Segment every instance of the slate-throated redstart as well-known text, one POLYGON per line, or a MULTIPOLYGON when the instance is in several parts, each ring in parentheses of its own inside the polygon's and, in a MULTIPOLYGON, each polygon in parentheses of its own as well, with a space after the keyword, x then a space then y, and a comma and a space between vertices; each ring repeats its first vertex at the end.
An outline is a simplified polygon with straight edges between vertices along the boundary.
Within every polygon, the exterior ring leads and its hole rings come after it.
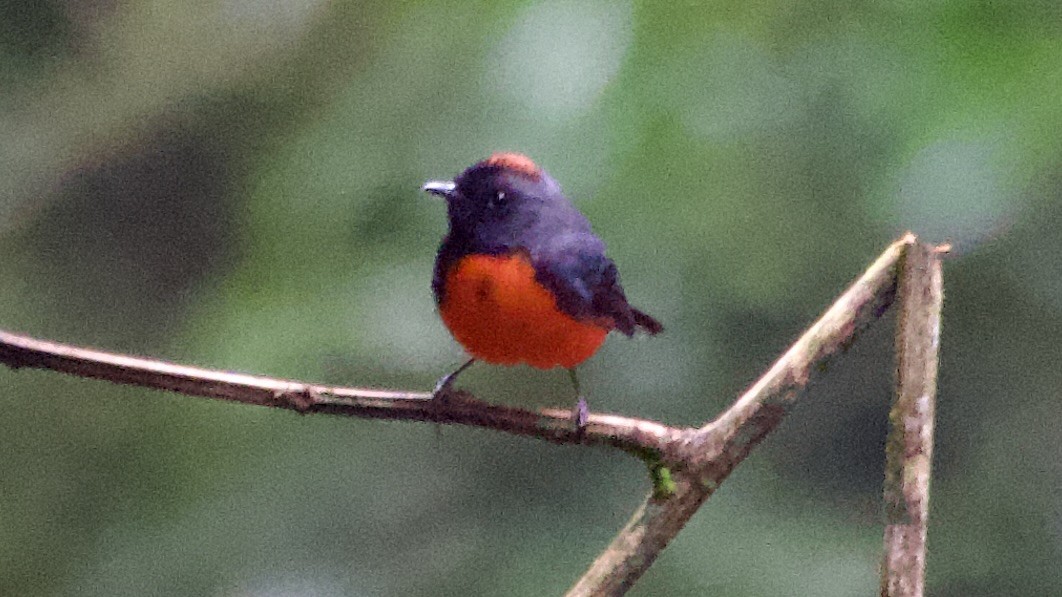
MULTIPOLYGON (((630 305, 620 284, 616 265, 605 254, 605 243, 592 232, 589 221, 566 198, 555 180, 526 156, 514 153, 497 153, 467 169, 452 181, 430 181, 422 189, 447 201, 449 229, 438 251, 432 287, 442 321, 472 358, 437 384, 435 394, 440 395, 476 360, 505 365, 524 363, 540 369, 568 368, 577 396, 580 390, 574 368, 596 352, 612 329, 631 337, 638 328, 655 335, 663 328, 656 319, 630 305)), ((579 395, 575 420, 585 422, 586 403, 579 395)))

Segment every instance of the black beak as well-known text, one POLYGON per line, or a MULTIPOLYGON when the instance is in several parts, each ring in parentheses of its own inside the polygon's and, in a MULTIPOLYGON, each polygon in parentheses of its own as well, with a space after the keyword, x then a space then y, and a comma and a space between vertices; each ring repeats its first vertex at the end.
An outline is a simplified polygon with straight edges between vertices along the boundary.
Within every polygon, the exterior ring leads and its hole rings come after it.
POLYGON ((449 198, 453 196, 456 186, 454 182, 450 181, 430 181, 422 186, 422 190, 431 194, 434 195, 445 198, 449 198))

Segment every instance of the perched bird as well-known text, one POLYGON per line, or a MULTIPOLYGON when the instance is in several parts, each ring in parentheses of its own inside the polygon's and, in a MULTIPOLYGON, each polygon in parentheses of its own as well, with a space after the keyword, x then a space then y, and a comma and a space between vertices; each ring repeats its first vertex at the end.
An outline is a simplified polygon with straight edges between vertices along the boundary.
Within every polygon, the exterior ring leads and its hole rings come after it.
POLYGON ((605 254, 605 243, 592 232, 589 221, 566 198, 555 180, 526 156, 515 153, 497 153, 465 170, 452 181, 430 181, 422 189, 446 200, 450 228, 438 251, 432 284, 433 293, 444 324, 472 358, 439 381, 434 393, 437 397, 450 388, 457 376, 477 360, 506 365, 524 363, 540 369, 568 368, 577 397, 575 418, 582 427, 588 410, 580 392, 575 368, 596 352, 612 329, 631 337, 639 328, 654 336, 663 326, 655 319, 630 305, 620 284, 617 267, 605 254))

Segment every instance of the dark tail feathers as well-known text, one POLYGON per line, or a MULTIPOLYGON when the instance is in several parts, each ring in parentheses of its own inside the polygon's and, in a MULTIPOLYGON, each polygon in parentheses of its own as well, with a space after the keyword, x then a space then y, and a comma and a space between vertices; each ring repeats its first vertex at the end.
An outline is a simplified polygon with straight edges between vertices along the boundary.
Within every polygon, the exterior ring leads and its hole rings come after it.
POLYGON ((641 328, 650 335, 655 335, 663 331, 663 325, 653 317, 639 310, 632 308, 631 311, 636 328, 637 327, 641 328))

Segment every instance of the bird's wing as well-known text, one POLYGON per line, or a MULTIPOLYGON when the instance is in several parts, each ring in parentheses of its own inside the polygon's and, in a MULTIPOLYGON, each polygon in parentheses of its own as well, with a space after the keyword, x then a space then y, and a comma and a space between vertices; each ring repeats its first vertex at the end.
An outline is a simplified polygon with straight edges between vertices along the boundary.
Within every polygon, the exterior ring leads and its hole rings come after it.
POLYGON ((593 234, 576 233, 557 237, 545 246, 540 248, 531 256, 537 279, 556 295, 559 309, 579 320, 600 322, 631 337, 638 327, 654 335, 663 329, 660 323, 646 314, 632 307, 628 302, 619 280, 619 274, 614 262, 605 255, 604 243, 593 234))

